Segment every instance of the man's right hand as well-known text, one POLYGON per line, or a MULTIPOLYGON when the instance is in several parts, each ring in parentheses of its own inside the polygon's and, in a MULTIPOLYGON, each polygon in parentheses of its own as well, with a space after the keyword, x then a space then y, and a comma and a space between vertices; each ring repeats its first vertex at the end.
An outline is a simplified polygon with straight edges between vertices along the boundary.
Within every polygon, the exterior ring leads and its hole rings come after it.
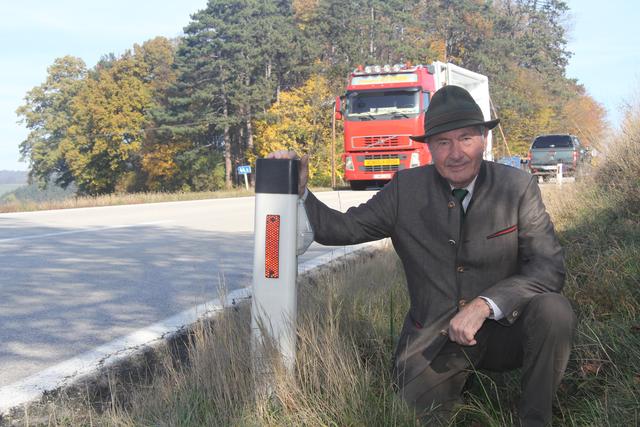
POLYGON ((475 337, 476 333, 480 329, 484 322, 491 314, 490 306, 484 299, 477 297, 463 307, 450 321, 448 331, 448 335, 450 340, 464 346, 472 346, 477 344, 475 337))
POLYGON ((304 155, 301 159, 295 151, 287 150, 278 150, 267 155, 266 158, 277 159, 299 159, 300 163, 298 189, 299 196, 302 197, 304 194, 307 185, 308 179, 309 171, 308 167, 309 159, 308 155, 304 155))

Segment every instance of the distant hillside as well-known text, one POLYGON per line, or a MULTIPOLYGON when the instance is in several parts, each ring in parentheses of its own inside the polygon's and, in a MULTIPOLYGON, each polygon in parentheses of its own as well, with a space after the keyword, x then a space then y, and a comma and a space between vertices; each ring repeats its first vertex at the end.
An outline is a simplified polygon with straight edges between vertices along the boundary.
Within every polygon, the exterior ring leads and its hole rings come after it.
MULTIPOLYGON (((0 204, 4 203, 25 202, 42 202, 63 200, 74 196, 77 189, 75 185, 70 185, 68 188, 64 189, 53 184, 48 185, 45 189, 39 188, 38 184, 31 184, 29 185, 20 185, 11 191, 4 194, 0 191, 0 204)), ((0 190, 2 187, 0 184, 0 190)))
POLYGON ((18 171, 0 170, 0 184, 27 184, 28 178, 28 171, 18 171))
POLYGON ((4 195, 13 191, 21 187, 27 185, 25 184, 0 184, 0 204, 4 195))

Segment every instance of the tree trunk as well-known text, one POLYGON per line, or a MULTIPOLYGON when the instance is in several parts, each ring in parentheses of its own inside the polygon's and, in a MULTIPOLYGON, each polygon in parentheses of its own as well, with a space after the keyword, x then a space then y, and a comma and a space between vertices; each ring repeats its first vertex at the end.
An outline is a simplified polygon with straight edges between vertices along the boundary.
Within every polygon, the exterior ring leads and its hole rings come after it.
POLYGON ((232 189, 232 183, 231 174, 232 170, 231 153, 231 144, 229 127, 228 122, 228 110, 227 99, 226 95, 223 95, 223 115, 225 119, 224 130, 224 151, 225 173, 225 189, 232 189))
MULTIPOLYGON (((243 107, 243 111, 242 111, 245 122, 246 132, 246 149, 242 156, 246 159, 250 155, 254 154, 254 149, 253 132, 251 120, 252 118, 252 107, 250 103, 248 103, 243 107)), ((271 60, 269 60, 267 66, 267 78, 270 79, 271 78, 272 68, 271 60)), ((254 187, 255 177, 255 172, 248 176, 250 186, 254 187)), ((247 76, 245 82, 246 87, 250 89, 251 83, 249 76, 247 76)))
MULTIPOLYGON (((253 154, 254 152, 253 129, 252 131, 251 115, 247 114, 245 121, 246 125, 247 137, 247 153, 253 154)), ((250 180, 250 184, 253 188, 255 180, 255 173, 253 173, 249 176, 250 180)))
POLYGON ((369 53, 371 57, 374 57, 374 35, 375 17, 373 5, 370 9, 370 18, 371 18, 369 39, 369 53))
POLYGON ((446 35, 445 35, 443 43, 444 56, 443 61, 445 63, 447 63, 448 59, 448 51, 447 53, 448 45, 448 39, 446 35))
MULTIPOLYGON (((235 145, 236 151, 233 153, 235 162, 236 165, 241 164, 245 164, 246 154, 246 145, 245 130, 243 126, 238 126, 237 131, 237 139, 238 143, 235 145)), ((244 109, 240 107, 240 116, 244 116, 244 109)))

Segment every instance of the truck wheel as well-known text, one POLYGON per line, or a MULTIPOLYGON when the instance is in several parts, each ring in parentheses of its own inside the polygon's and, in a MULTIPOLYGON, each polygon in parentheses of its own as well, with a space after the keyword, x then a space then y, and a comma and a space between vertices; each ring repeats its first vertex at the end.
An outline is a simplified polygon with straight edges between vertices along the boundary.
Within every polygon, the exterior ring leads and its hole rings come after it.
POLYGON ((362 191, 366 189, 367 182, 365 181, 351 181, 349 182, 351 190, 356 191, 362 191))

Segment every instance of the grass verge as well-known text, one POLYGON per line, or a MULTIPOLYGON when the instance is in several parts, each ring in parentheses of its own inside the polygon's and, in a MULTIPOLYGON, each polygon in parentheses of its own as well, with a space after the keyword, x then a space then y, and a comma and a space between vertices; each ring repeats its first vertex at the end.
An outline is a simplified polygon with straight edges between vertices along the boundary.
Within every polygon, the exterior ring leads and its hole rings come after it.
POLYGON ((249 335, 250 323, 248 306, 240 306, 217 317, 212 324, 199 323, 182 343, 183 347, 181 358, 170 347, 152 357, 145 358, 143 368, 138 367, 134 376, 129 369, 109 376, 100 393, 75 390, 73 395, 66 393, 27 409, 20 419, 25 425, 101 425, 134 426, 144 425, 189 426, 217 425, 252 426, 315 425, 415 425, 413 414, 393 393, 390 377, 391 356, 407 304, 404 277, 395 254, 389 249, 372 254, 364 254, 354 262, 334 266, 300 280, 297 367, 293 376, 287 374, 274 357, 269 364, 272 370, 272 393, 264 393, 252 376, 249 335))
POLYGON ((237 190, 210 192, 154 193, 113 194, 97 196, 93 197, 89 196, 68 198, 61 200, 42 201, 20 200, 16 200, 0 203, 0 213, 78 208, 153 203, 221 198, 251 196, 255 195, 252 190, 237 189, 237 190))

